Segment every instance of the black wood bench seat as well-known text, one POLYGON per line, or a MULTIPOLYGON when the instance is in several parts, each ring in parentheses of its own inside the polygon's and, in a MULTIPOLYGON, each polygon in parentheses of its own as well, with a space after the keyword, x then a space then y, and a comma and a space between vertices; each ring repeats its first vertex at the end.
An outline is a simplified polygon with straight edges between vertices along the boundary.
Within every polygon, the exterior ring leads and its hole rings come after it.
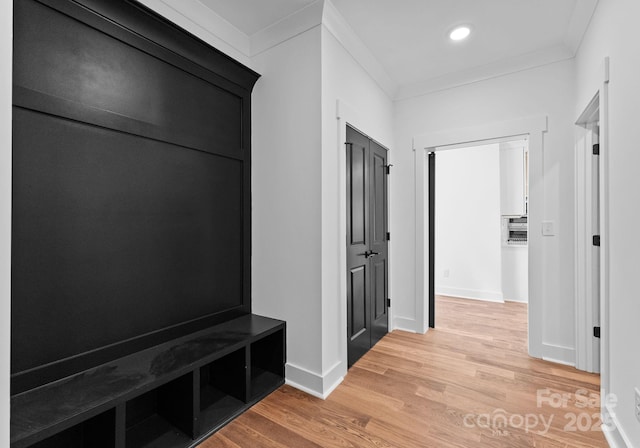
POLYGON ((272 391, 284 383, 285 343, 285 322, 254 315, 247 315, 127 356, 77 374, 13 396, 11 400, 11 448, 64 446, 68 448, 94 446, 132 447, 163 446, 172 447, 193 446, 272 391))

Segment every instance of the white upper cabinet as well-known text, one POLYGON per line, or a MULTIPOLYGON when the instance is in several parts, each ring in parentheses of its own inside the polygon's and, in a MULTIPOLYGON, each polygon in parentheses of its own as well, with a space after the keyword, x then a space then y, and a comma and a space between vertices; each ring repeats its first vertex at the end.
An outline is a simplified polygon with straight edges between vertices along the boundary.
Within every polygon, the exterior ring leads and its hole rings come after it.
POLYGON ((500 175, 501 197, 501 215, 527 215, 527 195, 528 191, 527 184, 527 154, 526 141, 519 141, 517 142, 509 142, 500 144, 500 175))

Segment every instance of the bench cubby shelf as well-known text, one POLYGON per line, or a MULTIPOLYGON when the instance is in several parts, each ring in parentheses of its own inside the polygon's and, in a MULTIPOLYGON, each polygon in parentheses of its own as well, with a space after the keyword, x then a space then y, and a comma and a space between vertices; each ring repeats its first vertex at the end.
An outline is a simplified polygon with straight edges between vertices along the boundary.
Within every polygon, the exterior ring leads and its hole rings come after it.
POLYGON ((15 395, 11 399, 11 448, 57 448, 174 448, 193 447, 284 383, 286 329, 284 322, 255 315, 246 315, 218 325, 130 355, 61 380, 15 395))

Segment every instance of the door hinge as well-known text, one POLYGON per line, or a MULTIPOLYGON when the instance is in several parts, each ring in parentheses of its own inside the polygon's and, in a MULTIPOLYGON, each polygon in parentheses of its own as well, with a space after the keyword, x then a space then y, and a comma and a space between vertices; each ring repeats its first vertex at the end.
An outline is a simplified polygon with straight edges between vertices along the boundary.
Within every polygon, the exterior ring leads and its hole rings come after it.
POLYGON ((601 244, 600 239, 600 235, 594 235, 593 238, 593 245, 599 247, 601 244))
POLYGON ((386 235, 386 240, 389 241, 390 241, 390 232, 387 232, 386 235))
POLYGON ((391 299, 389 298, 387 298, 387 307, 390 308, 391 306, 391 299))
POLYGON ((600 145, 598 144, 594 144, 593 147, 593 155, 599 155, 600 153, 600 145))
POLYGON ((597 338, 600 338, 600 326, 594 326, 593 331, 593 336, 597 338))
POLYGON ((385 166, 386 168, 386 174, 389 175, 390 173, 391 168, 393 165, 391 164, 389 164, 385 166))

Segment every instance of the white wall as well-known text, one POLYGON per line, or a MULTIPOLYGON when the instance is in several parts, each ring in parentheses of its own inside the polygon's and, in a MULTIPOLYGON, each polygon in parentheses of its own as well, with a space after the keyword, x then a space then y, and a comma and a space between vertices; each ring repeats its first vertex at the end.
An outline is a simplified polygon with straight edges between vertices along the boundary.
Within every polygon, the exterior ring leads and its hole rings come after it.
POLYGON ((345 210, 346 174, 344 139, 345 123, 337 119, 337 103, 342 104, 343 118, 384 145, 392 145, 393 106, 391 100, 343 46, 340 26, 334 22, 332 26, 319 25, 269 49, 252 58, 252 65, 262 76, 254 88, 252 117, 253 121, 252 151, 253 157, 253 313, 287 320, 287 382, 317 396, 326 397, 341 380, 347 371, 346 344, 346 292, 344 280, 346 265, 343 261, 346 238, 345 210))
POLYGON ((501 302, 503 301, 501 271, 500 172, 500 152, 498 143, 483 146, 437 151, 436 156, 436 253, 435 284, 436 294, 501 302))
POLYGON ((9 422, 9 412, 10 390, 9 384, 10 370, 10 334, 11 298, 10 281, 11 243, 11 179, 12 163, 11 156, 12 70, 13 3, 14 2, 2 2, 0 8, 0 148, 0 445, 9 446, 10 437, 9 422))
POLYGON ((345 127, 347 122, 390 149, 389 160, 393 159, 393 105, 391 100, 381 88, 354 59, 341 42, 346 38, 334 18, 326 18, 322 28, 322 296, 323 395, 332 389, 347 370, 346 345, 346 260, 346 172, 345 127), (337 102, 341 105, 341 119, 337 120, 337 102))
POLYGON ((321 27, 316 27, 269 49, 254 58, 252 64, 262 76, 254 87, 252 109, 252 189, 253 193, 252 236, 252 272, 253 312, 287 321, 287 377, 293 381, 315 387, 312 381, 322 373, 321 317, 322 313, 321 255, 322 251, 321 166, 321 27))
POLYGON ((610 369, 608 373, 611 389, 604 391, 616 394, 619 403, 614 409, 614 417, 622 438, 630 448, 640 446, 640 424, 634 416, 634 387, 640 388, 640 358, 636 344, 640 339, 638 287, 638 249, 640 245, 640 235, 637 231, 637 224, 640 219, 640 208, 637 204, 636 194, 640 189, 638 138, 637 125, 640 100, 640 50, 636 33, 637 19, 640 15, 640 3, 636 0, 600 0, 596 11, 576 58, 577 100, 574 111, 574 120, 602 85, 604 77, 603 61, 606 56, 610 56, 609 117, 608 155, 600 155, 609 159, 609 238, 610 270, 609 307, 610 369))
MULTIPOLYGON (((414 156, 412 140, 415 136, 432 132, 476 126, 528 117, 547 115, 549 132, 544 137, 544 218, 556 222, 556 235, 544 239, 543 251, 546 262, 543 274, 545 279, 542 296, 544 313, 543 342, 548 357, 570 362, 574 361, 573 243, 573 130, 571 125, 574 121, 574 61, 565 61, 401 101, 395 102, 395 173, 391 178, 391 193, 394 209, 391 219, 391 226, 397 236, 390 253, 395 263, 393 279, 396 318, 401 318, 405 323, 415 318, 415 251, 414 156)), ((541 232, 540 228, 532 227, 530 232, 541 232)))

